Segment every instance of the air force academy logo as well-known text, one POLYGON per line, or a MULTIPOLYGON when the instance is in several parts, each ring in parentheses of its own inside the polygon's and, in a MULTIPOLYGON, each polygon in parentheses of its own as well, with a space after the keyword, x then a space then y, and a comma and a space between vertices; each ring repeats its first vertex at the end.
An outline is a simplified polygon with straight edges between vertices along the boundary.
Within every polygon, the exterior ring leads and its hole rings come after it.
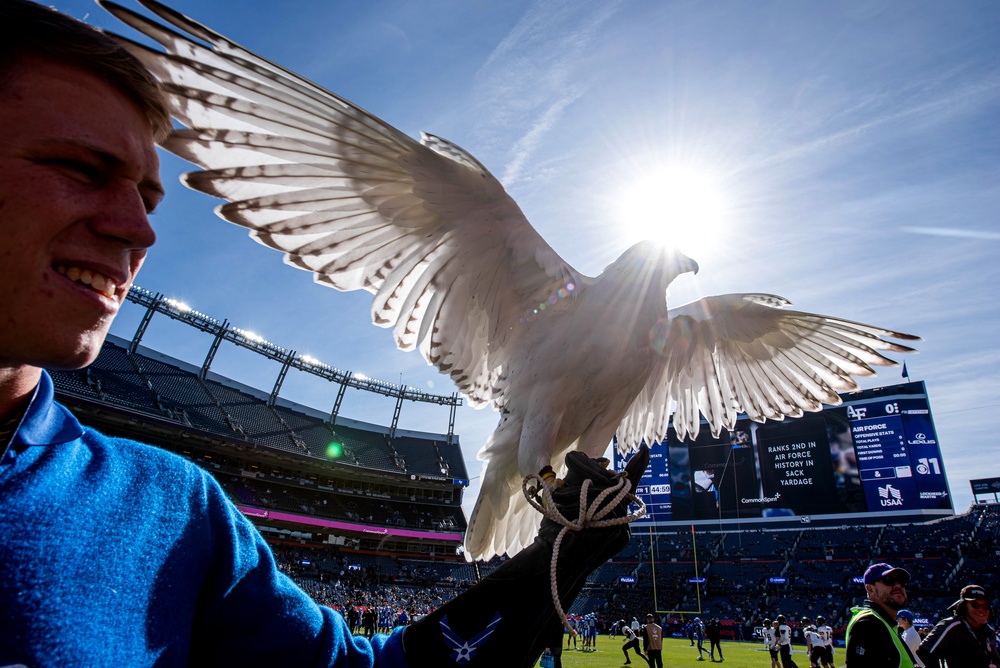
POLYGON ((447 616, 443 617, 440 624, 445 642, 453 650, 451 657, 454 662, 461 665, 470 661, 475 657, 477 649, 491 636, 501 620, 499 612, 497 612, 486 628, 482 632, 468 640, 464 639, 449 627, 447 616))

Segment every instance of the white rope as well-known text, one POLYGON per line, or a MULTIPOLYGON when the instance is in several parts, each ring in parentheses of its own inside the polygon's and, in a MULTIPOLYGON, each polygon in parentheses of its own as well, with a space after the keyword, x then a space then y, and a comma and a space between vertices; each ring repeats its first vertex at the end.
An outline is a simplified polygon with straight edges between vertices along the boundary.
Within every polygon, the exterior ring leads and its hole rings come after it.
POLYGON ((574 521, 568 520, 560 511, 552 496, 552 491, 541 476, 534 474, 525 477, 522 483, 522 490, 529 504, 549 519, 563 526, 554 542, 550 566, 550 588, 555 608, 565 629, 573 636, 577 633, 569 624, 558 595, 557 574, 558 557, 562 541, 567 532, 572 531, 578 532, 586 529, 614 526, 632 522, 645 515, 645 505, 638 497, 631 493, 631 486, 628 482, 626 473, 622 472, 615 483, 600 493, 588 507, 587 494, 593 481, 589 479, 584 480, 580 493, 578 519, 574 521), (620 504, 626 497, 640 506, 636 511, 623 517, 602 519, 620 504), (532 480, 538 484, 529 487, 532 480))

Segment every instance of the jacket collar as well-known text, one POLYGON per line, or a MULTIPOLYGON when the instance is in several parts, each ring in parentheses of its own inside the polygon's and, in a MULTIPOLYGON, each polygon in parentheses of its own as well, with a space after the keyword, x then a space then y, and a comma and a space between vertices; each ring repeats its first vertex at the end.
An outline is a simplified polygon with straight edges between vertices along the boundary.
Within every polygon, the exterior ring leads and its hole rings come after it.
POLYGON ((58 445, 78 439, 83 433, 83 429, 75 417, 64 407, 54 401, 54 389, 51 377, 43 370, 38 386, 20 425, 11 442, 11 447, 19 449, 36 445, 58 445))

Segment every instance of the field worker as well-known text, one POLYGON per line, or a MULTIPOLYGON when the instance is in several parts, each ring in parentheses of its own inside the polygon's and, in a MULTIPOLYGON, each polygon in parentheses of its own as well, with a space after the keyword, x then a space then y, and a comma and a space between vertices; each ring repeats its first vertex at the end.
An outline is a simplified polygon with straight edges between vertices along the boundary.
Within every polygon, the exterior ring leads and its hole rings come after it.
POLYGON ((854 614, 847 627, 847 643, 845 660, 847 668, 872 668, 876 667, 915 668, 914 658, 897 632, 896 616, 906 603, 907 597, 905 586, 910 578, 909 573, 903 569, 893 567, 885 563, 875 563, 867 569, 863 577, 867 598, 862 607, 851 609, 854 614))

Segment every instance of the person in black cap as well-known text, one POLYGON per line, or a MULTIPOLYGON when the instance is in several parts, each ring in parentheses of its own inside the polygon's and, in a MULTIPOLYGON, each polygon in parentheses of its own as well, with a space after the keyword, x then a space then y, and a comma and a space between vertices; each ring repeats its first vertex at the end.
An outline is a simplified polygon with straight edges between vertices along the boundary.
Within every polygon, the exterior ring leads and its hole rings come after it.
POLYGON ((907 598, 905 586, 910 578, 909 573, 903 569, 894 567, 886 563, 875 563, 867 569, 863 578, 867 599, 862 607, 852 608, 854 615, 847 626, 847 644, 845 661, 847 668, 915 668, 914 658, 896 631, 896 614, 905 605, 907 598))
POLYGON ((968 585, 961 590, 960 598, 947 609, 953 614, 938 622, 918 648, 917 655, 928 668, 1000 668, 1000 652, 998 652, 996 631, 988 624, 991 608, 985 589, 978 585, 968 585))

